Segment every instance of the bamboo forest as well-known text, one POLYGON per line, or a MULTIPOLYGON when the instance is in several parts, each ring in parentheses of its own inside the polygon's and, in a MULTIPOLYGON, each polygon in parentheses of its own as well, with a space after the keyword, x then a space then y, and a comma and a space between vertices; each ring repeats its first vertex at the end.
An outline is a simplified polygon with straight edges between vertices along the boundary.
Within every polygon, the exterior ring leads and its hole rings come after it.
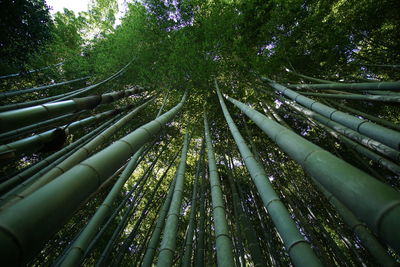
POLYGON ((2 0, 0 4, 0 256, 1 266, 272 266, 283 267, 346 266, 400 266, 400 0, 88 0, 88 9, 77 12, 67 8, 56 12, 43 0, 2 0))

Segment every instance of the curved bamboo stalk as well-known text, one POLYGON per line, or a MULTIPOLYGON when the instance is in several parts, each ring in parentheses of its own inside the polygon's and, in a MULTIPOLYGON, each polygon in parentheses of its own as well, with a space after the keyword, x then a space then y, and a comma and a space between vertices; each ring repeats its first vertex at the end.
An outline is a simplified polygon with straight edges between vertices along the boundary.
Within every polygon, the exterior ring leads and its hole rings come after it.
POLYGON ((234 259, 232 251, 233 250, 231 238, 229 231, 229 227, 226 218, 226 214, 224 202, 221 188, 218 175, 217 166, 215 160, 207 117, 206 113, 204 111, 204 121, 205 135, 206 143, 210 185, 211 189, 212 207, 214 226, 214 231, 216 247, 217 259, 217 265, 222 267, 223 266, 234 266, 234 259))
POLYGON ((108 194, 106 198, 80 234, 77 238, 73 243, 60 264, 60 266, 75 266, 79 265, 89 246, 90 242, 105 219, 110 212, 114 201, 120 192, 121 189, 125 183, 130 177, 137 165, 139 158, 142 154, 145 149, 142 147, 133 155, 128 164, 108 194))
POLYGON ((123 260, 124 254, 128 249, 132 242, 141 223, 147 215, 152 206, 155 204, 154 197, 159 187, 166 176, 168 172, 176 160, 179 154, 178 150, 177 153, 173 156, 173 160, 170 163, 167 168, 161 176, 156 185, 149 198, 150 199, 146 204, 146 205, 143 209, 140 217, 136 222, 131 232, 128 237, 124 240, 124 242, 119 251, 117 256, 114 259, 112 266, 120 266, 121 261, 123 260))
POLYGON ((372 95, 352 94, 335 94, 317 93, 305 92, 301 92, 302 95, 315 96, 327 98, 343 99, 358 100, 370 101, 387 102, 400 102, 400 98, 399 96, 385 95, 372 95))
POLYGON ((338 107, 350 112, 361 116, 372 121, 385 126, 391 128, 395 130, 400 131, 400 125, 398 125, 389 121, 386 120, 366 113, 358 110, 339 103, 336 101, 330 101, 329 99, 328 103, 332 105, 332 104, 338 106, 338 107))
MULTIPOLYGON (((109 257, 116 242, 122 231, 126 226, 129 220, 137 210, 137 206, 141 203, 141 199, 145 196, 150 188, 149 186, 145 186, 147 181, 150 177, 159 158, 164 152, 169 144, 169 142, 163 146, 161 150, 151 164, 147 169, 144 175, 146 176, 141 187, 142 190, 139 193, 139 197, 135 196, 128 208, 124 213, 112 235, 108 240, 107 244, 99 258, 96 264, 97 267, 104 266, 108 264, 107 262, 109 257)), ((155 191, 154 192, 155 195, 155 191)))
POLYGON ((38 105, 52 101, 58 101, 58 102, 63 100, 70 99, 73 97, 92 90, 92 89, 96 88, 102 84, 117 77, 118 76, 123 73, 128 66, 130 65, 133 60, 132 60, 120 70, 115 73, 109 77, 95 84, 82 88, 77 89, 66 93, 53 96, 36 100, 26 102, 10 104, 11 105, 0 106, 0 112, 30 107, 37 105, 38 105))
POLYGON ((400 95, 400 93, 398 92, 388 91, 372 90, 367 90, 363 91, 364 93, 376 95, 386 95, 395 96, 399 97, 400 95))
POLYGON ((29 133, 35 131, 39 131, 43 129, 47 129, 51 127, 57 126, 57 123, 61 121, 67 120, 78 117, 79 116, 87 112, 85 111, 80 111, 80 112, 69 114, 64 115, 48 120, 32 125, 31 125, 21 128, 0 134, 0 139, 3 143, 8 140, 11 139, 16 139, 21 136, 29 133))
POLYGON ((394 267, 398 265, 394 259, 387 253, 387 249, 383 247, 381 243, 377 239, 368 229, 363 223, 359 221, 355 215, 348 209, 337 199, 330 193, 319 183, 314 179, 313 180, 314 182, 320 190, 328 200, 334 207, 343 219, 344 221, 356 234, 360 239, 362 243, 371 254, 375 258, 379 264, 383 266, 394 267))
POLYGON ((71 80, 47 85, 40 86, 32 88, 23 89, 19 90, 8 91, 6 92, 0 93, 0 99, 2 99, 8 97, 12 97, 17 95, 24 94, 32 92, 39 91, 51 88, 68 84, 84 80, 85 80, 91 77, 87 76, 88 77, 84 77, 71 80))
POLYGON ((35 152, 40 150, 48 144, 55 145, 54 151, 63 145, 68 134, 73 131, 97 121, 99 121, 119 113, 117 110, 109 110, 96 115, 88 117, 78 121, 73 122, 51 130, 25 138, 4 145, 0 145, 0 154, 10 151, 16 156, 25 153, 35 152))
POLYGON ((92 109, 102 104, 111 103, 124 97, 127 97, 140 91, 140 89, 135 88, 127 90, 94 96, 90 96, 52 103, 45 104, 21 109, 8 111, 0 113, 0 120, 1 126, 0 131, 3 132, 13 130, 28 125, 68 113, 88 109, 92 109))
POLYGON ((359 218, 365 222, 396 251, 400 253, 400 232, 396 230, 398 227, 398 219, 400 216, 400 193, 379 181, 312 143, 275 122, 270 120, 258 112, 248 107, 244 104, 227 96, 227 99, 240 109, 251 119, 284 151, 304 168, 310 175, 314 177, 331 193, 344 204, 359 218))
POLYGON ((232 135, 233 136, 252 179, 258 190, 265 207, 268 211, 274 224, 283 240, 285 246, 290 256, 292 261, 295 266, 323 266, 314 253, 309 243, 305 241, 295 223, 292 219, 290 214, 274 190, 265 171, 256 160, 253 154, 248 147, 232 119, 228 111, 218 87, 217 82, 215 82, 218 96, 222 110, 232 135))
POLYGON ((298 77, 299 77, 315 82, 326 84, 335 84, 335 82, 327 80, 321 79, 316 78, 301 74, 286 68, 286 71, 298 77))
POLYGON ((116 132, 125 124, 137 115, 137 113, 143 109, 154 100, 154 98, 149 100, 126 115, 93 139, 88 143, 54 168, 42 176, 36 181, 30 185, 24 190, 16 195, 15 198, 7 203, 8 206, 12 205, 24 198, 41 187, 45 185, 67 171, 80 162, 88 157, 99 145, 103 144, 116 132))
POLYGON ((331 135, 347 145, 352 149, 357 152, 365 156, 370 159, 389 170, 390 171, 398 175, 400 175, 400 166, 394 162, 390 161, 359 144, 340 134, 328 127, 318 122, 314 122, 317 124, 331 135))
MULTIPOLYGON (((142 188, 144 183, 148 176, 148 170, 146 170, 136 182, 132 188, 128 191, 123 199, 115 209, 114 209, 112 214, 111 214, 91 241, 86 250, 83 258, 85 258, 89 255, 103 235, 118 215, 128 204, 134 195, 135 196, 140 195, 140 192, 137 192, 138 188, 142 188)), ((151 149, 155 143, 154 141, 153 144, 148 147, 143 153, 136 165, 137 167, 144 158, 144 157, 151 149)))
MULTIPOLYGON (((137 166, 139 157, 143 154, 145 148, 144 146, 139 149, 131 159, 121 175, 116 182, 101 205, 97 210, 83 230, 71 246, 71 248, 66 254, 63 258, 60 266, 75 266, 79 264, 84 256, 87 252, 91 241, 95 235, 98 229, 104 221, 106 217, 111 211, 112 204, 115 200, 119 194, 122 188, 126 182, 130 177, 132 173, 137 166)), ((160 108, 156 118, 160 116, 165 103, 167 97, 165 97, 163 103, 160 108)), ((168 171, 170 167, 166 170, 168 171)))
POLYGON ((101 85, 111 80, 112 80, 122 74, 133 61, 135 59, 132 59, 132 60, 119 70, 107 78, 95 84, 82 88, 67 96, 61 98, 56 101, 61 101, 66 99, 70 99, 70 98, 92 90, 92 89, 96 88, 101 85))
POLYGON ((268 82, 271 87, 300 104, 332 120, 342 124, 360 133, 370 137, 397 150, 400 149, 400 133, 395 131, 365 120, 360 119, 351 115, 347 114, 325 105, 306 97, 270 80, 266 78, 262 78, 263 80, 268 82))
MULTIPOLYGON (((144 238, 143 237, 144 242, 141 243, 135 258, 133 262, 130 262, 131 265, 136 267, 137 266, 142 266, 143 261, 144 257, 144 251, 148 244, 150 240, 151 234, 153 231, 155 226, 157 215, 159 212, 162 206, 163 205, 159 205, 159 207, 155 210, 154 214, 155 214, 151 219, 151 223, 146 232, 144 238)), ((165 199, 167 194, 165 194, 159 199, 165 199)))
POLYGON ((81 90, 82 89, 77 89, 77 90, 70 92, 65 93, 53 96, 42 98, 36 100, 20 102, 7 105, 0 106, 0 112, 4 112, 13 110, 25 108, 43 104, 46 103, 50 103, 51 101, 60 99, 61 97, 68 96, 77 91, 81 90))
POLYGON ((228 182, 232 192, 232 199, 235 213, 238 219, 236 223, 240 225, 238 227, 242 228, 248 244, 249 253, 254 264, 254 266, 265 266, 266 262, 258 242, 258 238, 253 226, 244 212, 240 204, 240 200, 235 183, 232 172, 231 167, 225 157, 223 157, 224 163, 227 169, 227 174, 228 182))
MULTIPOLYGON (((72 143, 60 150, 47 157, 36 164, 16 174, 9 179, 5 182, 0 185, 0 194, 1 194, 7 191, 11 188, 29 178, 27 182, 31 180, 37 174, 43 175, 47 171, 47 167, 51 166, 55 167, 58 163, 55 164, 55 162, 62 161, 66 159, 70 153, 73 153, 91 139, 111 124, 115 119, 111 119, 98 127, 94 130, 72 143)), ((0 207, 5 199, 5 194, 0 197, 0 207)))
POLYGON ((196 254, 195 262, 194 266, 198 267, 202 267, 204 266, 205 256, 204 250, 205 250, 205 219, 206 215, 205 204, 205 193, 206 180, 205 176, 206 174, 204 161, 204 157, 203 156, 202 163, 203 161, 201 172, 200 198, 199 211, 198 234, 197 238, 196 239, 196 251, 195 256, 196 254))
POLYGON ((55 66, 59 66, 64 64, 64 62, 61 62, 56 64, 44 67, 38 69, 30 70, 26 72, 22 72, 0 76, 0 79, 10 78, 20 76, 27 74, 35 73, 36 72, 51 68, 51 67, 55 66))
POLYGON ((63 222, 68 219, 84 200, 93 192, 109 177, 133 154, 145 143, 155 136, 167 122, 171 121, 176 114, 181 110, 186 98, 186 92, 180 103, 158 118, 142 126, 76 166, 36 192, 25 199, 0 212, 0 248, 2 252, 0 256, 2 262, 7 262, 11 265, 16 265, 24 262, 36 252, 51 235, 61 227, 63 222))
POLYGON ((400 82, 378 82, 374 83, 344 83, 322 84, 292 84, 287 86, 287 87, 295 89, 312 89, 316 90, 321 89, 329 89, 352 90, 400 90, 400 82))
POLYGON ((114 230, 111 237, 107 241, 106 246, 102 252, 95 265, 97 267, 102 267, 107 266, 110 264, 108 260, 117 241, 121 233, 127 225, 127 224, 132 217, 135 216, 138 211, 138 208, 141 203, 144 196, 149 193, 150 187, 143 186, 146 184, 150 177, 151 173, 153 169, 152 167, 145 175, 145 179, 143 179, 143 183, 139 189, 140 189, 135 196, 135 197, 130 203, 127 209, 124 213, 122 217, 119 221, 117 226, 114 230))
POLYGON ((189 222, 188 227, 187 234, 185 238, 184 252, 182 260, 182 265, 180 266, 186 267, 191 266, 191 260, 193 243, 194 227, 195 219, 197 211, 197 206, 198 182, 201 170, 201 166, 204 153, 204 138, 201 144, 201 148, 197 165, 195 177, 194 178, 191 205, 191 209, 189 217, 189 222))
POLYGON ((168 266, 172 266, 172 262, 176 245, 176 237, 178 226, 180 210, 181 210, 182 197, 184 188, 184 184, 186 165, 186 161, 187 153, 189 145, 189 135, 187 130, 184 139, 180 162, 176 174, 176 181, 173 193, 172 198, 166 219, 163 233, 163 237, 161 242, 159 256, 158 254, 157 266, 162 267, 168 266))
POLYGON ((171 183, 169 190, 159 214, 156 225, 152 233, 151 237, 147 246, 145 254, 142 261, 142 265, 140 265, 144 267, 148 267, 152 266, 152 264, 154 257, 160 238, 162 230, 164 227, 165 223, 165 219, 167 215, 172 199, 173 194, 174 192, 176 181, 176 174, 174 179, 171 183))
POLYGON ((324 125, 334 130, 339 133, 344 135, 365 146, 390 158, 396 161, 400 161, 400 152, 394 149, 372 139, 336 122, 325 117, 304 107, 292 102, 290 102, 282 98, 280 98, 285 104, 308 117, 312 118, 324 125))

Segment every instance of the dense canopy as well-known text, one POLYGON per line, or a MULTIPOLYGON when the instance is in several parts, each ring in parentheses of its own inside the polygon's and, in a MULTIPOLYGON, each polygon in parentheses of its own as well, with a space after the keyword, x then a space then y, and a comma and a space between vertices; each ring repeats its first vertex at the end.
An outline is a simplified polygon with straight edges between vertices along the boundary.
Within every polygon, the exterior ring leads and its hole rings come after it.
POLYGON ((92 0, 89 11, 77 14, 67 9, 50 17, 48 8, 42 0, 2 1, 9 9, 7 16, 1 16, 0 113, 0 260, 9 266, 293 266, 397 266, 400 262, 400 59, 400 2, 396 0, 372 1, 273 0, 265 1, 144 0, 138 1, 92 0))

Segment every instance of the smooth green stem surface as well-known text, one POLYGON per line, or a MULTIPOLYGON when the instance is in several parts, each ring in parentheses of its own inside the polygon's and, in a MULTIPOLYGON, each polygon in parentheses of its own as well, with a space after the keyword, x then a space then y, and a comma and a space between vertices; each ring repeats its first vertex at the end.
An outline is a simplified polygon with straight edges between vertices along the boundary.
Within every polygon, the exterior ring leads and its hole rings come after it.
POLYGON ((262 77, 263 80, 268 82, 271 87, 280 92, 291 99, 304 106, 330 119, 348 127, 360 133, 372 138, 397 150, 400 150, 400 132, 395 131, 365 120, 360 119, 356 117, 340 111, 318 102, 302 95, 279 84, 273 81, 266 78, 262 77))
POLYGON ((274 190, 265 171, 256 159, 244 140, 232 119, 223 100, 223 98, 219 90, 217 83, 215 82, 218 96, 222 110, 232 135, 233 136, 252 179, 273 222, 283 240, 285 246, 290 256, 292 261, 295 266, 322 266, 322 264, 314 253, 309 243, 304 239, 288 211, 274 190))
POLYGON ((224 203, 223 196, 216 164, 208 122, 206 113, 204 113, 204 124, 207 154, 209 174, 210 186, 211 190, 212 210, 214 226, 214 233, 216 246, 217 260, 217 265, 221 267, 226 266, 234 266, 233 248, 228 223, 226 217, 226 212, 224 203))
POLYGON ((299 163, 302 167, 331 193, 355 214, 359 218, 366 223, 396 251, 400 253, 400 231, 397 230, 399 225, 400 211, 400 193, 389 186, 379 181, 367 174, 303 138, 290 130, 269 119, 246 105, 228 96, 227 99, 240 109, 284 151, 294 160, 299 163))
POLYGON ((65 222, 83 202, 129 158, 142 146, 157 135, 163 126, 174 118, 181 109, 186 99, 186 92, 180 103, 173 108, 156 119, 142 126, 74 167, 53 181, 14 205, 0 212, 0 256, 1 262, 11 266, 23 264, 38 251, 43 245, 65 222))

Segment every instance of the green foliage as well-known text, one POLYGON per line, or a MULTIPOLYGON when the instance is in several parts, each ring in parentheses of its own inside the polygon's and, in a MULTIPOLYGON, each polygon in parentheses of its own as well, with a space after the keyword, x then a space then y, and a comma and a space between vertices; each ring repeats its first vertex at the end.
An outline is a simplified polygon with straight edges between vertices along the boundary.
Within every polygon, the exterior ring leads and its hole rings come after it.
POLYGON ((25 64, 29 57, 35 52, 43 52, 42 48, 51 37, 51 20, 48 7, 43 0, 20 0, 16 1, 6 0, 0 2, 0 74, 7 74, 27 70, 25 64))
MULTIPOLYGON (((336 83, 374 80, 391 81, 400 79, 398 70, 400 38, 399 2, 395 0, 378 1, 260 0, 206 1, 202 0, 166 1, 148 0, 127 2, 127 10, 117 26, 118 5, 116 0, 92 0, 89 11, 76 14, 68 10, 55 15, 49 28, 52 38, 36 53, 29 55, 24 64, 35 69, 61 62, 65 64, 32 74, 2 81, 2 91, 33 87, 53 80, 58 81, 90 75, 89 85, 103 80, 131 62, 120 76, 92 91, 96 94, 139 87, 157 99, 111 137, 108 142, 95 148, 92 153, 99 151, 153 119, 167 94, 163 113, 175 106, 186 90, 189 95, 178 116, 162 130, 162 135, 141 162, 123 188, 112 207, 115 208, 155 160, 161 146, 171 141, 163 155, 155 163, 153 171, 109 225, 104 234, 85 256, 84 265, 91 266, 95 265, 129 204, 138 204, 125 229, 113 244, 110 259, 124 253, 121 266, 139 265, 159 216, 159 212, 178 167, 177 159, 158 189, 156 185, 160 176, 181 149, 185 125, 190 125, 191 141, 187 155, 187 165, 182 195, 182 208, 175 212, 180 221, 176 227, 176 253, 171 258, 177 264, 181 259, 190 212, 193 207, 192 188, 200 144, 204 135, 203 110, 207 113, 222 195, 226 210, 227 227, 232 238, 232 251, 235 262, 250 265, 254 263, 252 246, 258 245, 268 266, 290 266, 290 258, 269 214, 263 203, 264 194, 259 193, 251 178, 222 114, 215 91, 214 79, 218 80, 222 92, 244 103, 289 127, 297 134, 398 190, 399 184, 398 176, 365 158, 314 124, 280 100, 280 94, 260 82, 259 75, 266 75, 282 84, 309 83, 306 75, 336 83), (133 240, 126 252, 121 252, 122 245, 129 237, 147 204, 151 202, 151 208, 141 223, 133 240), (238 207, 248 220, 238 222, 232 215, 238 207), (232 184, 227 182, 226 158, 232 171, 232 184), (257 239, 251 236, 246 224, 253 226, 257 239), (295 75, 286 72, 285 67, 303 75, 295 75)), ((282 202, 302 237, 311 243, 315 253, 325 265, 347 266, 379 264, 314 186, 309 176, 250 120, 228 101, 227 108, 256 159, 261 162, 272 187, 282 202)), ((200 254, 199 249, 205 248, 204 255, 197 263, 212 266, 217 260, 211 192, 209 175, 200 178, 197 200, 199 210, 195 215, 195 225, 192 261, 200 254), (204 237, 204 243, 195 243, 204 237)), ((66 247, 84 225, 77 217, 86 222, 107 194, 101 192, 83 206, 73 219, 65 225, 54 239, 50 239, 35 260, 36 264, 50 264, 58 256, 62 256, 61 248, 66 247), (61 249, 54 249, 56 243, 61 249)), ((327 104, 333 108, 338 103, 369 114, 392 123, 399 123, 399 106, 390 104, 351 100, 337 99, 327 104)), ((73 88, 65 86, 48 92, 43 91, 8 99, 10 103, 36 99, 67 92, 73 88)), ((38 153, 9 164, 4 170, 21 169, 43 158, 44 154, 38 153)), ((114 108, 137 102, 142 95, 117 101, 114 108)), ((96 127, 83 127, 67 140, 76 140, 96 127)), ((326 103, 322 94, 309 97, 326 103)), ((347 94, 337 88, 329 94, 347 94)), ((293 155, 303 152, 293 145, 293 155)), ((205 163, 201 173, 209 173, 205 163)), ((372 202, 375 197, 363 196, 372 202)), ((336 174, 339 170, 332 170, 332 175, 336 174)), ((390 92, 395 98, 397 92, 390 92)), ((349 196, 347 200, 355 205, 349 196)))

